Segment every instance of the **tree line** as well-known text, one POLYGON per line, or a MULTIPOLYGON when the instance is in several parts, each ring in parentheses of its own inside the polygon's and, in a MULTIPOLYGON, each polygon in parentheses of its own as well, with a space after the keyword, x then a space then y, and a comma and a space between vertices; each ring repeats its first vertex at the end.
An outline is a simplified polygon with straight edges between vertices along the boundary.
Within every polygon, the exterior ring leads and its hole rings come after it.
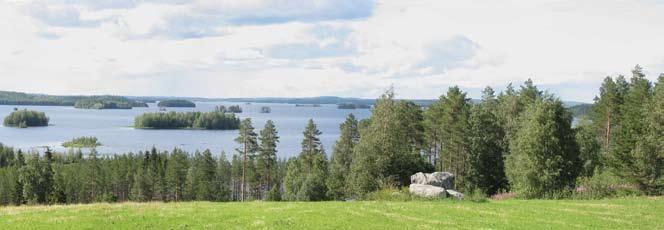
POLYGON ((305 126, 299 155, 288 159, 277 159, 278 132, 275 124, 269 120, 261 131, 256 132, 249 118, 239 122, 236 153, 227 160, 224 154, 217 158, 208 151, 189 154, 177 149, 170 152, 152 151, 100 157, 93 151, 86 158, 79 154, 26 154, 4 147, 0 149, 0 200, 3 204, 92 202, 102 200, 117 201, 244 200, 291 200, 306 201, 358 199, 381 189, 408 186, 411 175, 417 172, 447 171, 456 175, 455 188, 466 193, 482 193, 488 195, 511 191, 524 198, 552 198, 565 197, 583 190, 594 190, 599 183, 609 189, 624 186, 633 188, 644 194, 662 194, 664 157, 664 75, 660 75, 656 83, 647 80, 641 68, 636 66, 629 81, 623 76, 608 77, 604 82, 588 116, 574 122, 571 111, 553 94, 539 90, 530 79, 517 88, 510 85, 498 94, 487 86, 479 103, 473 103, 460 88, 452 87, 434 103, 425 108, 408 101, 396 100, 392 89, 377 99, 370 118, 357 120, 351 113, 340 126, 340 137, 335 143, 329 161, 319 138, 321 133, 312 119, 305 126))
POLYGON ((183 129, 187 128, 196 129, 231 130, 238 129, 240 121, 234 114, 229 114, 222 112, 215 112, 171 112, 165 113, 161 112, 149 113, 145 113, 136 117, 134 124, 134 128, 166 129, 183 129))

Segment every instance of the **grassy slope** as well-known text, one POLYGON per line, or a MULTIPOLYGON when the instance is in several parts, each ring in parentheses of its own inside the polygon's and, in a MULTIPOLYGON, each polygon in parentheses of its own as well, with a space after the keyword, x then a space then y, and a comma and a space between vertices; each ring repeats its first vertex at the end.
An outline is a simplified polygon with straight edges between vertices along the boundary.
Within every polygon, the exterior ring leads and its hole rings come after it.
POLYGON ((466 201, 402 202, 345 202, 294 203, 253 202, 245 203, 218 203, 200 202, 178 203, 147 203, 103 204, 60 206, 6 207, 0 208, 0 229, 184 229, 245 229, 249 228, 286 229, 426 229, 476 229, 480 228, 499 229, 571 229, 664 229, 664 198, 631 198, 627 199, 592 201, 507 200, 478 203, 466 201))

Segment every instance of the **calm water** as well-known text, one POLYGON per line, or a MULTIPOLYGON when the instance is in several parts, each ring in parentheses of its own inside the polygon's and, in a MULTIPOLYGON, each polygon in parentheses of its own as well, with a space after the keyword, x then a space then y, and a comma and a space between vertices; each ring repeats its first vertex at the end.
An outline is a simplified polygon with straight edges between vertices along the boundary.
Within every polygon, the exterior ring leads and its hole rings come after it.
MULTIPOLYGON (((176 147, 189 151, 209 149, 217 154, 223 151, 230 155, 239 145, 233 141, 238 131, 179 130, 145 130, 131 128, 135 117, 146 112, 155 112, 159 110, 154 103, 148 108, 135 108, 131 110, 87 110, 56 106, 0 106, 0 114, 3 118, 12 112, 14 108, 34 110, 45 112, 50 119, 50 127, 34 127, 23 129, 4 127, 0 127, 0 143, 25 150, 39 150, 39 146, 48 146, 60 151, 65 151, 61 143, 76 137, 85 136, 96 136, 103 145, 96 149, 101 153, 106 154, 136 152, 149 149, 154 146, 162 150, 170 150, 176 147)), ((331 153, 332 146, 339 134, 339 126, 345 119, 348 113, 353 113, 359 120, 370 116, 370 111, 366 109, 344 110, 337 109, 335 105, 323 105, 319 107, 297 107, 291 104, 257 104, 246 105, 241 103, 221 102, 197 102, 197 108, 170 108, 169 111, 212 111, 216 105, 229 105, 240 104, 243 109, 243 113, 237 115, 241 118, 251 118, 257 133, 261 130, 268 119, 273 120, 279 132, 278 157, 285 157, 294 156, 300 153, 300 143, 302 139, 302 132, 308 119, 312 118, 323 133, 320 138, 328 154, 331 153), (260 112, 261 106, 270 106, 273 112, 265 114, 260 112)))

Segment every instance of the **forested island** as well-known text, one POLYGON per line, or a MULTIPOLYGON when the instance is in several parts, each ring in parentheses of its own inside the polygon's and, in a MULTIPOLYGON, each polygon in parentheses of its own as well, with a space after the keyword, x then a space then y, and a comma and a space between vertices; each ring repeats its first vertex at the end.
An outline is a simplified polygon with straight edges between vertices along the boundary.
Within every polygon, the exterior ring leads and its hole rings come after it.
POLYGON ((241 113, 243 112, 242 108, 238 105, 232 105, 227 107, 223 105, 218 105, 220 106, 215 106, 215 110, 216 112, 229 113, 241 113))
POLYGON ((271 108, 267 106, 262 106, 261 109, 261 113, 271 113, 271 108))
POLYGON ((134 101, 128 99, 124 97, 114 96, 92 96, 76 101, 74 107, 80 109, 131 109, 134 107, 148 107, 147 103, 134 101))
POLYGON ((337 107, 339 109, 370 109, 371 107, 370 105, 364 104, 350 104, 346 103, 344 104, 338 104, 337 107))
POLYGON ((160 107, 186 107, 191 108, 196 107, 196 104, 193 102, 186 100, 174 99, 172 100, 164 100, 159 102, 158 105, 160 107))
POLYGON ((64 142, 61 146, 68 148, 92 148, 96 147, 101 146, 101 144, 96 137, 91 136, 89 137, 81 137, 75 138, 69 141, 64 142))
POLYGON ((219 130, 233 130, 238 129, 240 121, 234 114, 229 114, 222 112, 171 112, 165 113, 161 112, 153 113, 145 113, 135 118, 134 127, 144 129, 196 129, 219 130))
POLYGON ((31 94, 16 92, 0 91, 0 105, 27 105, 50 106, 73 106, 77 108, 88 109, 130 109, 133 107, 147 107, 146 103, 128 99, 128 98, 120 96, 58 96, 39 94, 31 94))
POLYGON ((49 126, 49 119, 44 112, 33 111, 25 109, 23 110, 18 110, 14 111, 6 117, 5 117, 3 122, 4 126, 11 127, 26 128, 30 127, 49 126))

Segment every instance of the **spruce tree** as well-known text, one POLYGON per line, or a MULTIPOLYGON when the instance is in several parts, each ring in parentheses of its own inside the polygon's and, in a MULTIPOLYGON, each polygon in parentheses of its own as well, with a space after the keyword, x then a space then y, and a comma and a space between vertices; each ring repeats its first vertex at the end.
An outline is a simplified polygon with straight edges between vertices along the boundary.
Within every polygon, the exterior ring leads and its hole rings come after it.
POLYGON ((328 166, 326 157, 321 143, 319 137, 321 133, 314 122, 310 119, 303 133, 302 150, 297 159, 298 163, 289 163, 288 170, 285 180, 286 192, 285 197, 289 200, 318 201, 326 199, 327 188, 326 183, 327 172, 328 166))
POLYGON ((359 140, 360 136, 358 126, 358 122, 352 113, 347 116, 347 117, 344 123, 340 124, 340 138, 336 141, 330 163, 330 174, 327 181, 328 192, 327 196, 331 199, 339 200, 345 198, 349 194, 347 178, 350 171, 352 160, 353 149, 359 140))
POLYGON ((260 140, 259 153, 257 162, 258 166, 257 170, 259 171, 260 180, 262 187, 260 185, 261 193, 265 193, 271 190, 273 185, 273 180, 276 162, 277 144, 279 141, 278 133, 274 124, 271 120, 268 120, 265 125, 264 129, 260 131, 260 135, 259 140, 260 140))
POLYGON ((176 148, 172 152, 169 159, 168 164, 166 176, 169 190, 169 200, 178 201, 182 200, 184 196, 187 173, 189 166, 188 155, 181 150, 176 148))
POLYGON ((644 152, 648 152, 648 150, 640 150, 646 146, 637 144, 645 135, 647 125, 644 118, 646 115, 646 106, 651 97, 651 83, 646 79, 641 67, 637 65, 632 72, 633 76, 631 77, 628 89, 624 97, 624 102, 620 108, 620 127, 617 131, 615 139, 615 147, 612 148, 612 158, 611 163, 614 169, 615 174, 631 182, 639 184, 642 189, 648 189, 643 182, 643 168, 639 166, 639 160, 642 156, 644 152))

